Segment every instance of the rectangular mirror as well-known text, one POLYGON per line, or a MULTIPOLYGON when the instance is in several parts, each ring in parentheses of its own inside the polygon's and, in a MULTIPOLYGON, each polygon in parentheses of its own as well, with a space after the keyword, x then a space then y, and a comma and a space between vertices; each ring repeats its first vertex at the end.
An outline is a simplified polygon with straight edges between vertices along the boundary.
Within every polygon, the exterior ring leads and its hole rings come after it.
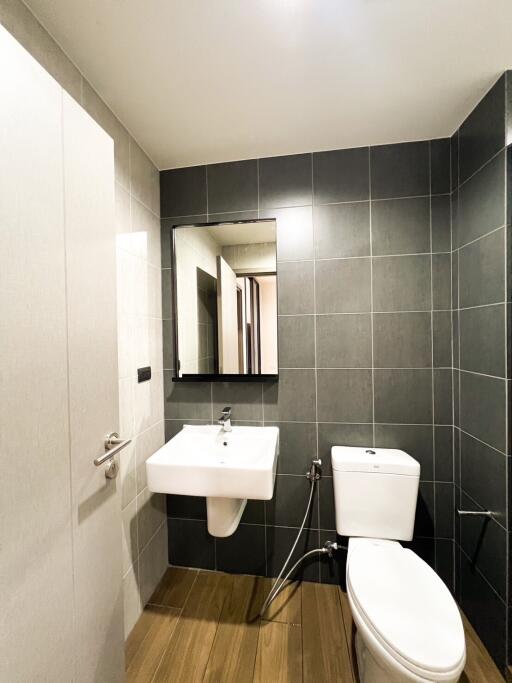
POLYGON ((174 319, 175 323, 175 380, 197 380, 276 379, 278 372, 276 242, 276 221, 271 219, 173 226, 174 319))

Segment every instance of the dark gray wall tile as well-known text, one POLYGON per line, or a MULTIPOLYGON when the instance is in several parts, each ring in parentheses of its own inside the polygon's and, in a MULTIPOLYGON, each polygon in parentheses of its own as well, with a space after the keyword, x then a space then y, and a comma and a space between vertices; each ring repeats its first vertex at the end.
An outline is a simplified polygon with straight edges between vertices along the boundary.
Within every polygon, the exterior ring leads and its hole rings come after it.
POLYGON ((375 313, 373 321, 373 333, 374 367, 387 368, 419 368, 432 367, 431 315, 428 311, 424 313, 375 313))
POLYGON ((276 218, 276 224, 277 260, 282 261, 312 259, 314 255, 312 209, 309 205, 308 207, 301 207, 278 209, 267 209, 260 211, 260 218, 276 218))
POLYGON ((162 218, 177 216, 187 216, 197 214, 207 214, 206 170, 205 166, 192 167, 162 171, 160 175, 160 213, 162 218))
POLYGON ((451 191, 458 187, 459 183, 459 131, 457 130, 450 139, 451 182, 451 191))
POLYGON ((347 424, 325 423, 320 422, 318 425, 318 455, 322 461, 322 473, 327 476, 332 476, 331 457, 331 448, 334 446, 357 446, 363 448, 367 448, 373 446, 373 429, 372 424, 347 424))
POLYGON ((262 392, 262 384, 255 382, 242 383, 238 382, 216 382, 212 384, 212 399, 213 419, 216 420, 220 417, 222 410, 225 406, 231 406, 232 410, 232 419, 242 421, 261 421, 263 417, 262 392))
POLYGON ((449 253, 432 254, 432 286, 433 310, 449 310, 451 306, 452 293, 451 292, 451 257, 449 253))
POLYGON ((479 439, 503 452, 506 448, 506 381, 482 375, 465 372, 460 373, 460 413, 461 428, 479 439))
POLYGON ((316 262, 315 278, 316 284, 316 313, 341 313, 364 312, 370 311, 370 258, 359 258, 357 259, 340 259, 320 261, 316 262))
POLYGON ((313 261, 303 261, 299 262, 291 262, 279 263, 277 268, 278 282, 278 311, 279 315, 283 315, 306 314, 314 312, 314 268, 313 261))
POLYGON ((207 169, 208 212, 214 213, 258 209, 258 189, 257 166, 256 160, 250 160, 208 165, 207 169))
POLYGON ((210 383, 205 382, 191 383, 180 383, 172 382, 172 372, 164 370, 164 409, 166 418, 187 419, 211 419, 210 388, 210 383))
POLYGON ((430 143, 431 190, 432 194, 440 194, 450 192, 450 138, 434 139, 430 143))
MULTIPOLYGON (((435 533, 435 505, 434 484, 431 482, 420 482, 417 502, 414 535, 416 537, 434 537, 435 533)), ((428 562, 432 565, 433 559, 429 558, 428 562)))
POLYGON ((459 193, 458 216, 458 244, 461 246, 504 225, 505 221, 505 153, 501 153, 460 187, 459 193))
POLYGON ((202 521, 189 520, 168 518, 168 531, 169 563, 173 565, 215 570, 215 539, 208 533, 206 522, 202 521))
POLYGON ((259 202, 260 208, 268 208, 301 206, 312 203, 312 154, 306 154, 292 155, 259 159, 259 202))
POLYGON ((259 219, 259 213, 257 209, 253 209, 251 210, 232 211, 224 212, 209 212, 208 217, 208 222, 218 222, 247 221, 259 219))
POLYGON ((278 321, 279 366, 285 368, 311 368, 315 367, 315 323, 314 316, 309 315, 307 316, 279 316, 278 321))
POLYGON ((266 570, 265 526, 241 524, 231 537, 215 539, 216 547, 216 567, 217 571, 265 576, 266 570))
POLYGON ((435 523, 436 528, 435 532, 437 538, 443 538, 448 539, 453 537, 454 526, 454 488, 452 483, 439 483, 435 482, 435 510, 436 514, 435 523))
POLYGON ((364 200, 369 198, 369 149, 368 147, 313 153, 314 204, 322 204, 338 202, 364 200))
POLYGON ((431 482, 434 478, 433 435, 433 431, 431 425, 395 425, 375 424, 375 445, 379 448, 390 448, 403 450, 414 458, 420 463, 421 469, 420 479, 431 482))
POLYGON ((505 366, 506 342, 506 308, 504 304, 463 310, 459 312, 460 338, 460 367, 466 370, 504 377, 506 370, 505 366))
POLYGON ((336 528, 335 511, 334 494, 333 481, 331 477, 324 476, 319 483, 319 527, 324 530, 332 529, 336 528))
POLYGON ((372 255, 388 255, 422 253, 430 252, 430 197, 416 197, 414 198, 394 199, 375 201, 371 202, 372 222, 372 255))
POLYGON ((375 393, 375 421, 381 423, 427 424, 432 422, 432 371, 419 369, 411 370, 382 370, 376 369, 374 373, 375 393))
POLYGON ((434 430, 435 476, 435 481, 452 482, 453 480, 453 426, 435 426, 434 430))
POLYGON ((173 278, 173 271, 170 269, 162 269, 162 315, 163 319, 172 319, 174 315, 173 306, 173 289, 174 285, 173 278))
MULTIPOLYGON (((273 527, 268 526, 267 531, 267 576, 276 577, 279 573, 297 536, 297 530, 293 528, 273 527)), ((299 541, 290 559, 290 567, 296 562, 308 551, 319 547, 319 534, 318 530, 305 529, 300 536, 299 541)), ((319 581, 319 562, 316 555, 299 564, 295 574, 289 577, 293 580, 319 581)), ((297 584, 297 589, 300 589, 300 584, 297 584)))
POLYGON ((434 569, 435 561, 435 540, 432 538, 416 537, 410 542, 405 542, 401 544, 410 549, 414 552, 430 566, 434 569))
POLYGON ((452 593, 454 592, 454 572, 455 568, 454 561, 454 544, 452 540, 444 539, 436 539, 435 545, 436 557, 436 562, 435 567, 436 571, 452 593))
POLYGON ((311 460, 316 457, 317 449, 317 429, 315 423, 306 423, 278 422, 273 424, 279 427, 279 456, 277 466, 278 473, 299 475, 304 474, 309 468, 311 464, 311 460))
POLYGON ((264 384, 263 392, 264 402, 264 421, 299 421, 310 422, 316 420, 315 370, 281 370, 279 374, 279 381, 271 384, 264 384))
POLYGON ((372 375, 371 370, 317 370, 318 395, 317 402, 319 419, 328 422, 345 422, 352 423, 372 421, 372 375))
POLYGON ((423 311, 430 310, 431 306, 430 280, 431 276, 431 257, 427 255, 415 255, 411 256, 379 257, 373 259, 373 300, 374 310, 387 312, 398 311, 423 311))
POLYGON ((169 370, 174 370, 174 320, 164 319, 162 322, 163 354, 163 368, 169 370))
POLYGON ((434 367, 452 367, 452 315, 450 311, 434 311, 432 316, 433 332, 433 361, 434 367))
POLYGON ((206 520, 206 498, 198 496, 174 495, 166 495, 167 517, 187 519, 206 520))
POLYGON ((371 199, 404 197, 409 196, 428 195, 430 191, 429 164, 429 142, 413 142, 398 144, 377 146, 370 149, 371 165, 371 199))
POLYGON ((315 258, 328 258, 366 256, 370 256, 370 207, 369 202, 357 202, 353 203, 334 204, 314 207, 313 211, 315 242, 315 258))
POLYGON ((322 315, 316 316, 316 344, 317 364, 319 368, 365 368, 371 367, 372 361, 371 336, 371 314, 360 314, 322 315))
POLYGON ((451 250, 451 200, 450 195, 441 195, 431 197, 432 245, 432 252, 447 252, 451 250))
POLYGON ((464 307, 503 302, 505 298, 505 232, 503 228, 459 250, 459 298, 460 306, 464 307))
POLYGON ((460 601, 462 609, 482 640, 485 646, 499 667, 503 670, 507 664, 506 657, 506 630, 507 608, 480 573, 472 564, 463 551, 460 556, 460 590, 461 594, 460 601))
MULTIPOLYGON (((277 475, 276 478, 273 499, 265 501, 266 519, 268 525, 291 527, 300 527, 302 523, 307 506, 310 493, 310 485, 305 476, 277 475)), ((318 493, 316 488, 309 515, 306 521, 306 528, 318 529, 318 508, 317 497, 318 493)))
POLYGON ((506 493, 507 457, 467 434, 462 431, 460 441, 461 483, 462 489, 466 492, 483 508, 493 511, 497 516, 499 522, 506 525, 506 493))
POLYGON ((450 425, 453 423, 452 402, 452 371, 449 369, 434 369, 434 421, 436 425, 450 425))
MULTIPOLYGON (((493 519, 469 516, 462 516, 460 520, 461 529, 460 533, 461 547, 467 556, 475 566, 484 576, 503 600, 506 600, 507 574, 507 531, 493 519)), ((470 498, 462 494, 461 505, 464 510, 481 510, 482 508, 474 503, 470 498)))
POLYGON ((459 159, 460 179, 462 183, 503 147, 505 143, 505 79, 503 75, 483 98, 460 127, 459 136, 459 159))

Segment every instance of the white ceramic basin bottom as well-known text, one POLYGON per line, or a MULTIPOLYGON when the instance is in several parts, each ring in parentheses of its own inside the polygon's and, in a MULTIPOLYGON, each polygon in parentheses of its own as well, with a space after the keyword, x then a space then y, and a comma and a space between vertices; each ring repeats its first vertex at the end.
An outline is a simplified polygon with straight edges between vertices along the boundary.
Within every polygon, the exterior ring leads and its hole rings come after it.
POLYGON ((275 427, 252 427, 234 426, 230 432, 224 432, 221 426, 185 425, 181 431, 146 461, 146 467, 148 486, 151 491, 170 494, 204 496, 207 500, 208 531, 215 536, 223 537, 231 535, 237 528, 248 499, 269 500, 273 494, 279 446, 279 429, 275 427))

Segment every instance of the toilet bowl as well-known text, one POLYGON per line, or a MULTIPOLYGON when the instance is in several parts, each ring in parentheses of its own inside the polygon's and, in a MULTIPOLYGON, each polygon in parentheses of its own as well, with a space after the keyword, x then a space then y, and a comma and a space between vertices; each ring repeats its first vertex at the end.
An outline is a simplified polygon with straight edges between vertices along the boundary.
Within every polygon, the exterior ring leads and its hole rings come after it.
POLYGON ((366 538, 350 538, 347 566, 347 593, 354 621, 357 627, 356 646, 360 683, 405 683, 410 681, 456 683, 465 666, 465 644, 463 626, 458 608, 446 586, 434 571, 412 551, 403 547, 397 542, 366 538))
POLYGON ((337 447, 331 450, 337 533, 349 537, 346 577, 348 598, 356 629, 356 650, 360 683, 457 683, 464 668, 466 653, 463 625, 457 605, 445 584, 431 567, 411 550, 404 547, 398 542, 412 540, 420 470, 419 463, 403 451, 393 449, 337 447))

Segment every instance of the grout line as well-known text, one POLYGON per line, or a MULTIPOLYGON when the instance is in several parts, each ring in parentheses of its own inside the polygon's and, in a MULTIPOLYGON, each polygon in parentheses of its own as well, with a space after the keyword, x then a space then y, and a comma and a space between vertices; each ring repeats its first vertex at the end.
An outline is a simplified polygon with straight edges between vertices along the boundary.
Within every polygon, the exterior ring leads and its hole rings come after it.
POLYGON ((465 431, 460 425, 458 428, 460 432, 472 438, 482 444, 486 446, 502 456, 506 458, 512 457, 511 456, 504 452, 484 441, 480 439, 474 435, 469 432, 465 431))
POLYGON ((506 230, 506 224, 503 224, 483 234, 468 242, 458 246, 454 251, 460 251, 464 249, 469 246, 481 241, 486 238, 502 230, 506 230))
MULTIPOLYGON (((432 433, 433 477, 435 482, 436 462, 435 439, 435 421, 436 417, 435 406, 435 384, 434 361, 434 319, 433 315, 434 303, 434 274, 432 250, 432 202, 431 198, 432 178, 431 142, 429 140, 428 150, 429 172, 429 191, 430 195, 429 204, 429 226, 430 252, 430 292, 431 304, 430 319, 431 341, 431 381, 432 433)), ((437 487, 433 484, 433 512, 434 534, 434 567, 437 567, 437 554, 435 541, 437 537, 436 492, 437 487)))
POLYGON ((370 254, 370 324, 371 346, 371 377, 372 399, 372 446, 374 449, 376 445, 375 422, 375 376, 374 333, 374 310, 373 287, 373 254, 372 209, 373 205, 371 200, 372 198, 372 184, 371 161, 371 150, 368 146, 368 181, 370 205, 369 218, 370 254))

